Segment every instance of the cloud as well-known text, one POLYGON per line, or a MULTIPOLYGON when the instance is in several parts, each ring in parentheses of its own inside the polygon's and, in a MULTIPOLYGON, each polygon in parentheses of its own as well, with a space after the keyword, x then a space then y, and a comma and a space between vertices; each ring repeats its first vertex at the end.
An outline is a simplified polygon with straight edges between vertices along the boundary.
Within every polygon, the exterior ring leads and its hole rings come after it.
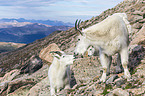
POLYGON ((26 7, 27 6, 28 7, 41 6, 50 4, 57 1, 58 0, 0 0, 0 6, 25 6, 26 7))
POLYGON ((106 10, 106 9, 114 7, 116 4, 124 0, 106 0, 101 2, 100 0, 0 0, 0 15, 1 13, 0 18, 10 17, 8 18, 18 18, 35 19, 54 19, 63 21, 67 21, 68 18, 68 21, 73 22, 72 20, 74 20, 78 18, 84 18, 84 20, 89 18, 90 17, 99 15, 102 11, 106 10))

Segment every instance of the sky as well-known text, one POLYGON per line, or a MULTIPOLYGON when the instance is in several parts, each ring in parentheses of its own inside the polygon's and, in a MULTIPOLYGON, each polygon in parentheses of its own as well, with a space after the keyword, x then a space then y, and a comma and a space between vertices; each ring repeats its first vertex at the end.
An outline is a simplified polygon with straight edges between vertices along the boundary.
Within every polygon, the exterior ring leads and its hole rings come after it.
POLYGON ((82 21, 90 19, 94 16, 94 17, 100 14, 107 9, 115 7, 118 3, 122 2, 124 0, 0 0, 0 19, 3 18, 18 18, 32 19, 41 20, 55 20, 59 21, 68 22, 74 23, 76 19, 81 19, 82 21))

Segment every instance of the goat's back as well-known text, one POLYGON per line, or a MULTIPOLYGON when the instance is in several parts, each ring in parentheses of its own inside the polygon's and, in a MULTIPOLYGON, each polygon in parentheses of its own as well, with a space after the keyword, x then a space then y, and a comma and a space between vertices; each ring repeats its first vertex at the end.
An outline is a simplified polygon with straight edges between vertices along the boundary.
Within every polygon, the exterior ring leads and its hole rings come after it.
POLYGON ((99 23, 87 28, 84 30, 83 31, 83 32, 86 36, 88 39, 93 40, 99 40, 106 41, 110 40, 108 41, 112 40, 118 36, 122 36, 126 34, 128 34, 127 29, 125 22, 124 22, 122 17, 115 15, 113 15, 106 18, 106 19, 99 23))

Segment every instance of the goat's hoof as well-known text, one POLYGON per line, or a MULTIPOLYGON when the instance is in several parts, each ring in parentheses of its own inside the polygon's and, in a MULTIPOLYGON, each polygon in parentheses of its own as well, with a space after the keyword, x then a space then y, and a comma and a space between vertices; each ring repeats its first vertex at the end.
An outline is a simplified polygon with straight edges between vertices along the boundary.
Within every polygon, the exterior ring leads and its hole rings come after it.
POLYGON ((99 81, 98 84, 105 84, 105 82, 101 81, 99 81))
POLYGON ((130 76, 125 76, 127 80, 127 81, 131 81, 131 76, 129 75, 130 76))
POLYGON ((98 82, 105 83, 106 80, 100 79, 100 81, 98 82))
POLYGON ((125 72, 125 78, 128 80, 132 79, 131 78, 131 76, 129 72, 127 72, 129 71, 125 72))

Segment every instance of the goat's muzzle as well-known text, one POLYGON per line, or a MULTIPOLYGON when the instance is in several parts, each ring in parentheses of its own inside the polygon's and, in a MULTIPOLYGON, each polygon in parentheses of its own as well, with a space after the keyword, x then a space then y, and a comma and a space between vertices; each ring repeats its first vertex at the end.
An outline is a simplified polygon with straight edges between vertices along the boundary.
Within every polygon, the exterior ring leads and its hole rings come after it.
POLYGON ((77 59, 78 57, 78 52, 76 55, 75 51, 73 57, 74 55, 74 59, 77 59))
POLYGON ((83 58, 83 57, 82 53, 80 56, 79 54, 74 52, 74 55, 75 59, 79 58, 83 58))

